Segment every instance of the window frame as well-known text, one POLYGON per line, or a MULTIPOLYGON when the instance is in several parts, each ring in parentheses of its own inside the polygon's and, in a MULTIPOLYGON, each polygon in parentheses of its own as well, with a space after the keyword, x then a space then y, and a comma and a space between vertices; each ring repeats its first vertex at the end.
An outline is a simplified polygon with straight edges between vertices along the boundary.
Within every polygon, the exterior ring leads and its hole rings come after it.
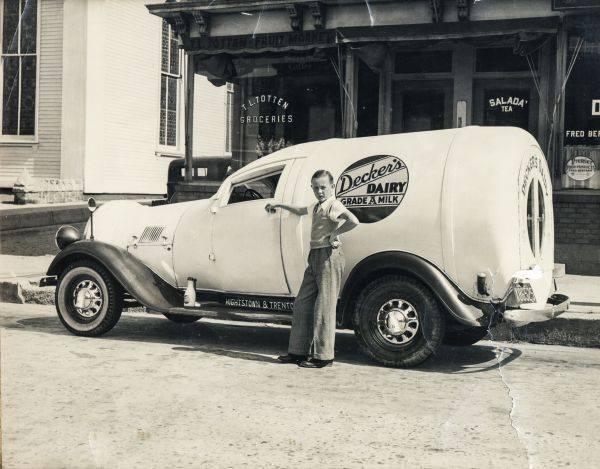
POLYGON ((233 83, 227 82, 226 86, 225 107, 226 107, 225 112, 225 154, 232 154, 233 140, 233 128, 232 121, 233 123, 234 105, 234 98, 235 88, 233 83))
POLYGON ((227 192, 227 200, 223 202, 225 207, 242 203, 246 202, 259 201, 266 201, 275 199, 275 197, 280 186, 281 179, 282 179, 285 168, 283 165, 278 167, 273 167, 270 171, 262 173, 253 177, 250 177, 233 182, 232 181, 230 185, 227 192), (236 187, 259 180, 270 177, 274 176, 279 174, 279 178, 272 197, 259 199, 252 199, 244 201, 236 202, 232 204, 229 203, 234 190, 236 187))
POLYGON ((542 249, 545 245, 546 221, 546 212, 547 208, 543 197, 544 195, 542 183, 537 177, 533 177, 528 186, 527 194, 526 221, 527 235, 530 248, 534 258, 538 259, 542 254, 542 249))
MULTIPOLYGON (((179 157, 184 156, 183 139, 183 129, 185 125, 183 105, 183 100, 185 81, 185 73, 187 65, 185 59, 182 49, 177 46, 177 52, 179 55, 179 76, 169 72, 162 71, 162 30, 164 18, 160 24, 160 51, 158 59, 159 75, 158 83, 157 116, 157 149, 156 153, 163 156, 174 157, 179 157), (165 145, 161 141, 161 121, 160 117, 162 109, 161 102, 161 89, 163 76, 177 79, 176 94, 176 116, 177 120, 176 124, 175 137, 176 141, 175 145, 167 145, 165 140, 165 145)), ((169 42, 174 35, 172 27, 167 23, 169 31, 169 42)), ((166 101, 168 109, 168 83, 166 101)), ((170 64, 170 54, 168 62, 170 64)), ((169 117, 165 116, 166 120, 169 117)))
MULTIPOLYGON (((235 172, 226 178, 223 182, 213 198, 217 200, 216 207, 223 208, 227 206, 231 193, 232 187, 238 184, 261 178, 264 176, 271 175, 280 171, 282 172, 282 178, 287 179, 290 170, 294 163, 299 157, 295 157, 277 162, 266 164, 250 169, 243 168, 235 172)), ((275 200, 283 195, 284 187, 281 183, 281 178, 275 193, 275 200)), ((268 200, 266 199, 256 199, 259 200, 268 200)))
MULTIPOLYGON (((39 108, 40 86, 40 56, 41 34, 41 0, 37 0, 36 5, 36 50, 35 54, 23 54, 19 53, 13 54, 5 54, 2 52, 3 48, 3 38, 4 10, 5 0, 0 0, 0 85, 0 97, 3 98, 4 90, 3 76, 4 68, 4 56, 10 56, 21 57, 28 56, 35 57, 36 61, 36 74, 35 81, 36 85, 35 94, 34 125, 34 131, 33 135, 17 135, 3 134, 3 106, 0 110, 0 144, 35 144, 39 143, 39 108)), ((19 74, 19 95, 21 91, 21 74, 19 74)), ((21 4, 25 0, 18 0, 20 10, 21 4)), ((20 18, 19 20, 19 45, 20 43, 20 18)), ((19 101, 19 117, 20 115, 21 104, 19 101)), ((19 72, 21 69, 21 65, 19 65, 19 72)))

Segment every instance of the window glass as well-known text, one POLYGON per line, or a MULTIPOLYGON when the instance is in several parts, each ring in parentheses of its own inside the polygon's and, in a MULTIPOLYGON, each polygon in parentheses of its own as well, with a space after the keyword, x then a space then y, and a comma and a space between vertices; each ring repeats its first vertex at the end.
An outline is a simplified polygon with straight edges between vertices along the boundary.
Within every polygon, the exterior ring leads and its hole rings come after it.
MULTIPOLYGON (((514 53, 512 48, 481 48, 476 50, 476 72, 525 72, 530 70, 526 57, 514 53)), ((537 71, 538 65, 538 54, 533 54, 530 56, 533 61, 533 68, 537 71)))
POLYGON ((37 22, 37 0, 21 0, 21 11, 22 9, 21 24, 20 51, 22 53, 36 53, 37 22))
POLYGON ((19 0, 4 0, 3 17, 3 22, 2 27, 3 31, 2 40, 2 53, 17 53, 18 49, 18 26, 20 13, 19 10, 19 0))
POLYGON ((528 236, 530 244, 531 249, 535 256, 534 237, 534 212, 533 214, 534 207, 533 203, 534 191, 533 193, 534 188, 533 179, 529 185, 527 201, 527 224, 528 236))
POLYGON ((2 130, 3 134, 7 134, 14 135, 18 134, 18 121, 19 85, 20 78, 19 73, 19 58, 15 56, 3 57, 3 109, 2 120, 3 126, 2 130))
POLYGON ((539 249, 541 253, 544 238, 545 213, 544 195, 542 186, 539 180, 537 184, 538 196, 538 212, 537 216, 539 239, 539 249))
POLYGON ((525 130, 529 130, 529 120, 530 90, 519 88, 504 88, 486 88, 484 91, 484 115, 483 117, 484 125, 491 126, 514 126, 519 127, 525 130))
POLYGON ((230 206, 230 204, 260 199, 270 199, 274 197, 279 180, 281 175, 281 171, 258 178, 233 185, 228 203, 230 206))
POLYGON ((598 78, 600 74, 600 39, 589 39, 574 35, 569 38, 569 46, 568 63, 573 61, 573 67, 566 86, 565 94, 564 147, 562 152, 561 179, 562 188, 575 189, 600 189, 600 90, 598 86, 598 78))
POLYGON ((162 39, 161 44, 162 42, 161 57, 161 71, 168 72, 169 60, 169 51, 170 45, 169 36, 170 38, 169 29, 170 29, 168 23, 163 19, 162 26, 162 39))
POLYGON ((167 146, 177 146, 177 140, 178 120, 180 97, 179 91, 181 82, 180 65, 180 53, 177 42, 171 28, 165 20, 163 20, 162 29, 161 56, 161 74, 160 117, 159 144, 167 146))
POLYGON ((20 110, 20 135, 34 135, 35 112, 36 78, 36 56, 24 56, 21 60, 21 70, 22 74, 21 83, 20 110))
POLYGON ((409 52, 400 52, 396 54, 395 61, 395 73, 433 73, 452 72, 452 51, 413 51, 409 52))
POLYGON ((452 80, 441 80, 401 81, 395 80, 392 85, 392 132, 410 132, 434 130, 452 127, 452 101, 453 97, 452 80))
POLYGON ((227 93, 223 101, 226 105, 224 118, 231 127, 226 130, 227 150, 231 152, 234 166, 240 167, 281 149, 300 143, 342 136, 342 98, 344 92, 340 78, 344 71, 343 61, 335 49, 301 52, 276 53, 257 57, 229 56, 225 54, 211 58, 195 57, 195 69, 197 74, 207 77, 206 86, 214 88, 206 92, 227 93))
POLYGON ((37 12, 38 4, 37 0, 4 0, 2 14, 2 135, 26 135, 31 136, 35 134, 35 122, 37 71, 37 12))

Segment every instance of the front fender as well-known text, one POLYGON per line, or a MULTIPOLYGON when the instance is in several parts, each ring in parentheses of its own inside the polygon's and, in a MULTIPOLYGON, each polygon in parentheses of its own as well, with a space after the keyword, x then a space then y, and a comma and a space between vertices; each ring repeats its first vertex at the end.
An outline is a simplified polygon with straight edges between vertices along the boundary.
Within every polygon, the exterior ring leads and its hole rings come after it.
POLYGON ((470 298, 438 268, 427 260, 411 253, 398 251, 389 251, 375 254, 366 258, 355 266, 349 275, 342 291, 342 322, 347 324, 352 315, 352 308, 361 289, 377 277, 391 273, 403 274, 416 278, 429 287, 435 296, 453 318, 464 325, 477 326, 487 325, 493 310, 490 304, 470 298))
POLYGON ((183 306, 183 296, 181 292, 163 280, 137 258, 122 248, 99 241, 82 240, 70 244, 53 259, 47 271, 47 276, 59 276, 66 267, 72 262, 83 259, 92 259, 106 268, 129 294, 141 304, 151 309, 161 312, 168 312, 170 308, 183 306))

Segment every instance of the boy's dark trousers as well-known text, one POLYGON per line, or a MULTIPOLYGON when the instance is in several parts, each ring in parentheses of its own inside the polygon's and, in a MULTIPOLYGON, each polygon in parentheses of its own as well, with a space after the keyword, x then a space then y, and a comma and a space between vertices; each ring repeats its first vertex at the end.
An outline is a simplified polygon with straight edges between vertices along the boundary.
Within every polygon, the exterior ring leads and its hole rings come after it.
POLYGON ((336 325, 336 308, 345 261, 341 248, 324 247, 311 250, 308 257, 308 266, 305 271, 302 283, 294 304, 292 326, 289 342, 288 353, 299 355, 311 355, 314 359, 325 360, 332 360, 334 356, 334 349, 336 325))

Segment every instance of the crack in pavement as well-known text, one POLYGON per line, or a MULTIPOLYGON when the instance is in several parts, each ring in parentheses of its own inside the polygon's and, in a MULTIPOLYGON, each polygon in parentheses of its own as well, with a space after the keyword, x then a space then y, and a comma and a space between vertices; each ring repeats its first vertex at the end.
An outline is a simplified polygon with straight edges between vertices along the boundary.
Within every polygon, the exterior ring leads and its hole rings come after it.
POLYGON ((494 353, 498 366, 499 375, 503 384, 507 391, 507 395, 511 401, 511 407, 508 415, 511 427, 512 427, 519 441, 525 452, 527 459, 529 469, 533 469, 532 456, 523 431, 517 425, 514 418, 514 414, 516 407, 516 398, 511 387, 506 379, 502 367, 502 363, 507 349, 496 342, 495 340, 490 326, 488 326, 488 332, 490 336, 489 342, 494 346, 494 353))
POLYGON ((505 378, 502 366, 503 355, 506 349, 505 347, 500 347, 496 344, 494 351, 498 364, 498 372, 503 383, 507 390, 507 394, 511 401, 511 408, 509 414, 510 423, 526 453, 529 469, 533 469, 533 465, 531 460, 531 456, 528 444, 524 441, 525 437, 522 430, 517 425, 513 415, 516 408, 516 402, 517 400, 513 393, 512 389, 505 378))

